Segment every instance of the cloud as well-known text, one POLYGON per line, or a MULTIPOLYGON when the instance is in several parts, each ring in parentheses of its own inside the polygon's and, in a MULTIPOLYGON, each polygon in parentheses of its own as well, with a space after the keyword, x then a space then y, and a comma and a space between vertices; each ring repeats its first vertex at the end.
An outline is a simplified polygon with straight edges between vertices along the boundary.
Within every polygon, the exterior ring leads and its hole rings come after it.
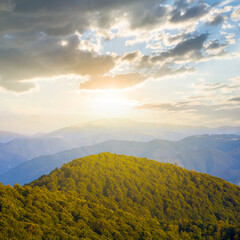
POLYGON ((225 22, 222 27, 222 29, 233 29, 234 27, 234 25, 232 25, 227 22, 225 22))
POLYGON ((183 41, 178 44, 172 49, 166 53, 166 56, 171 56, 169 57, 176 56, 182 56, 190 52, 198 53, 202 48, 205 41, 206 41, 209 34, 207 33, 203 33, 205 34, 198 35, 194 37, 187 39, 183 41))
POLYGON ((23 90, 23 86, 30 86, 29 83, 21 84, 17 84, 18 80, 20 82, 29 79, 44 77, 50 77, 60 75, 72 74, 81 75, 89 75, 104 74, 114 67, 115 65, 113 57, 108 55, 101 55, 91 52, 79 50, 78 46, 82 42, 75 36, 70 38, 66 46, 62 46, 58 44, 48 42, 44 48, 42 45, 38 46, 31 52, 17 49, 0 49, 0 72, 2 80, 0 85, 5 88, 11 90, 19 91, 23 90))
POLYGON ((123 89, 133 87, 141 83, 146 80, 146 77, 142 75, 135 73, 130 73, 128 74, 123 74, 112 76, 105 76, 97 75, 91 76, 91 78, 87 81, 81 83, 79 89, 84 90, 103 89, 123 89))
POLYGON ((149 103, 143 104, 137 107, 139 109, 145 109, 157 111, 182 112, 191 112, 199 115, 203 113, 205 114, 209 111, 215 111, 215 112, 226 109, 233 109, 231 104, 208 104, 201 101, 174 101, 176 102, 160 103, 149 103))
MULTIPOLYGON (((212 26, 219 24, 226 17, 221 5, 210 6, 202 1, 176 0, 172 3, 168 1, 150 0, 92 0, 88 1, 82 0, 2 0, 0 4, 0 73, 1 79, 0 86, 11 91, 24 91, 34 87, 34 81, 24 81, 40 77, 45 78, 56 76, 73 74, 89 77, 89 81, 81 84, 80 88, 85 87, 91 89, 108 87, 121 88, 130 87, 152 78, 160 78, 166 76, 190 73, 194 71, 193 62, 208 60, 215 57, 222 57, 226 53, 225 49, 227 45, 211 38, 210 34, 200 30, 199 34, 195 29, 199 21, 206 22, 210 15, 216 16, 207 23, 212 26), (104 47, 112 45, 113 38, 118 38, 128 46, 119 55, 107 55, 104 47), (127 69, 124 76, 123 72, 115 72, 115 77, 111 77, 111 71, 119 66, 124 66, 122 70, 127 69), (137 52, 134 44, 141 43, 141 48, 137 52)), ((236 6, 231 18, 236 19, 239 10, 236 6)), ((233 36, 227 35, 226 39, 231 45, 234 41, 233 36)))
POLYGON ((147 29, 153 29, 160 26, 177 23, 186 22, 193 25, 192 20, 199 20, 204 16, 208 14, 211 9, 207 4, 201 1, 197 2, 189 1, 175 1, 175 6, 173 7, 168 4, 168 1, 148 0, 93 0, 89 1, 79 0, 50 0, 52 1, 44 0, 6 0, 0 5, 0 9, 7 10, 0 14, 0 34, 9 34, 13 32, 23 32, 32 31, 43 32, 48 35, 57 36, 64 36, 72 34, 76 31, 83 33, 92 27, 100 31, 109 30, 117 23, 124 18, 128 21, 131 30, 142 29, 143 31, 147 29))
POLYGON ((219 14, 220 15, 217 15, 211 19, 207 22, 207 25, 213 26, 218 25, 222 23, 223 23, 224 19, 224 17, 223 16, 219 14))
POLYGON ((211 55, 214 56, 221 55, 224 51, 224 50, 227 46, 226 42, 221 44, 218 40, 214 39, 216 40, 212 40, 205 45, 205 50, 207 54, 211 56, 211 55))
POLYGON ((160 78, 170 76, 177 76, 184 75, 195 72, 195 68, 191 67, 182 66, 178 68, 172 68, 172 66, 166 63, 155 72, 153 74, 153 78, 160 78))
POLYGON ((236 42, 235 37, 235 33, 230 33, 225 36, 227 42, 229 42, 229 44, 235 44, 236 42))
POLYGON ((232 20, 237 21, 239 21, 240 19, 240 5, 238 5, 238 7, 237 5, 231 15, 232 20))
POLYGON ((216 82, 212 83, 207 81, 203 79, 200 79, 198 85, 197 83, 193 84, 190 88, 180 95, 178 95, 179 99, 175 100, 163 101, 145 101, 139 102, 139 105, 135 107, 139 110, 146 110, 154 112, 154 114, 159 114, 159 116, 177 116, 180 118, 186 118, 187 115, 191 120, 196 119, 199 123, 200 119, 206 123, 214 123, 218 122, 222 124, 238 122, 239 123, 240 112, 240 108, 239 101, 240 103, 239 92, 240 86, 239 82, 240 78, 239 77, 232 78, 227 81, 223 82, 216 82))
POLYGON ((171 48, 166 52, 162 52, 155 56, 151 57, 151 61, 155 62, 158 61, 164 61, 169 58, 173 58, 176 62, 180 57, 182 61, 184 57, 187 61, 191 61, 196 60, 203 57, 201 52, 203 48, 204 43, 207 39, 209 35, 208 33, 205 33, 198 35, 185 39, 172 48, 171 48))
POLYGON ((207 14, 210 10, 210 7, 206 4, 202 3, 202 4, 191 6, 193 7, 186 7, 187 5, 187 3, 183 1, 175 1, 179 4, 175 5, 177 6, 171 13, 170 22, 175 23, 179 23, 184 22, 195 19, 198 19, 202 17, 207 14))
POLYGON ((143 4, 138 6, 133 10, 132 11, 130 15, 131 28, 134 29, 144 28, 151 29, 155 27, 156 25, 160 25, 161 23, 166 22, 166 18, 169 10, 166 6, 162 6, 156 1, 154 2, 157 2, 153 5, 150 3, 155 1, 150 1, 151 2, 146 1, 144 5, 143 4))
POLYGON ((206 49, 217 49, 221 47, 222 46, 226 46, 226 44, 220 44, 218 40, 213 40, 211 41, 207 44, 206 49))
MULTIPOLYGON (((0 49, 0 65, 2 81, 0 83, 3 88, 13 91, 24 91, 34 87, 34 82, 21 84, 20 83, 26 80, 37 78, 48 78, 60 75, 67 75, 72 74, 84 76, 89 76, 89 80, 82 84, 79 89, 102 89, 107 88, 122 89, 135 86, 151 78, 159 78, 167 76, 184 74, 193 72, 195 68, 186 66, 173 66, 175 62, 163 64, 161 67, 156 67, 153 58, 145 63, 143 62, 148 56, 142 56, 139 51, 128 53, 121 57, 108 55, 101 55, 93 50, 96 49, 91 45, 86 47, 86 40, 81 40, 78 35, 69 37, 64 41, 56 43, 55 38, 49 39, 45 42, 41 42, 29 51, 22 50, 15 48, 0 49), (130 65, 129 72, 132 74, 124 74, 121 72, 116 72, 114 77, 108 76, 110 71, 119 64, 124 64, 124 62, 134 62, 133 68, 130 65)), ((165 62, 167 57, 181 56, 192 50, 198 51, 202 45, 201 37, 197 36, 196 38, 184 41, 178 45, 174 49, 170 50, 168 54, 164 53, 165 62), (184 44, 188 42, 188 47, 184 44), (181 50, 179 46, 183 47, 181 50), (199 47, 199 41, 201 42, 199 47)))
POLYGON ((126 15, 130 23, 132 29, 141 28, 147 26, 151 28, 154 25, 159 23, 160 19, 164 19, 168 9, 164 6, 161 6, 158 1, 154 0, 147 1, 143 0, 135 1, 137 0, 93 0, 89 1, 79 0, 50 0, 52 1, 44 0, 39 1, 37 0, 14 0, 10 1, 6 1, 0 5, 0 10, 9 10, 0 15, 0 34, 7 34, 13 31, 32 31, 34 30, 55 36, 62 36, 74 33, 76 30, 82 33, 92 27, 96 27, 100 29, 109 29, 113 24, 117 22, 117 18, 126 15))
POLYGON ((240 97, 234 97, 236 98, 232 98, 228 101, 240 102, 240 97))
POLYGON ((137 107, 139 109, 157 110, 164 111, 179 111, 192 110, 192 105, 191 107, 190 102, 175 102, 171 103, 149 103, 143 104, 137 107))
POLYGON ((29 81, 30 82, 26 81, 19 82, 17 81, 4 81, 0 79, 0 87, 1 87, 10 91, 17 93, 27 92, 35 88, 36 88, 36 83, 29 81))
POLYGON ((138 51, 134 51, 136 52, 132 52, 124 55, 122 59, 124 61, 130 61, 130 62, 136 59, 140 54, 140 52, 138 51))
POLYGON ((14 6, 12 2, 10 1, 12 0, 2 0, 0 3, 0 12, 8 12, 12 10, 14 6))
MULTIPOLYGON (((239 76, 235 78, 229 79, 228 81, 222 82, 214 82, 216 83, 204 82, 196 83, 195 82, 194 87, 196 90, 204 95, 208 92, 210 93, 217 94, 217 92, 220 92, 221 94, 236 94, 234 93, 240 90, 239 76)), ((223 98, 224 95, 222 95, 223 98)))
MULTIPOLYGON (((239 122, 240 112, 240 107, 232 104, 226 103, 223 104, 214 102, 213 104, 212 102, 208 103, 203 101, 202 102, 200 98, 198 101, 184 101, 162 102, 148 103, 144 103, 136 107, 139 110, 145 110, 154 111, 155 113, 159 113, 161 117, 169 116, 169 115, 179 119, 185 119, 185 121, 189 121, 193 122, 196 121, 196 124, 199 124, 199 121, 204 121, 206 125, 206 123, 214 124, 216 126, 217 121, 222 124, 230 123, 239 122)), ((175 122, 176 122, 176 119, 169 119, 175 122)))
POLYGON ((188 39, 190 37, 189 33, 181 33, 173 35, 168 34, 168 36, 165 40, 165 45, 170 46, 176 44, 176 45, 183 41, 184 39, 188 39))

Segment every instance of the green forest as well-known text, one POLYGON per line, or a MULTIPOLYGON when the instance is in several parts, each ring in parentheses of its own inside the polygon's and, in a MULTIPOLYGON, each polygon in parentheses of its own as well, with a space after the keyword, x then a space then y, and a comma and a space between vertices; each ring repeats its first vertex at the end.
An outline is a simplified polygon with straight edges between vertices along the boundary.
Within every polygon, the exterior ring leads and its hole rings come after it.
POLYGON ((0 184, 0 239, 42 239, 46 240, 57 239, 71 240, 84 239, 108 239, 125 240, 137 239, 141 240, 160 239, 206 239, 210 240, 231 239, 240 240, 240 188, 219 178, 213 177, 209 175, 187 170, 172 164, 166 164, 147 159, 107 153, 103 153, 74 160, 49 174, 23 187, 17 184, 13 187, 0 184))

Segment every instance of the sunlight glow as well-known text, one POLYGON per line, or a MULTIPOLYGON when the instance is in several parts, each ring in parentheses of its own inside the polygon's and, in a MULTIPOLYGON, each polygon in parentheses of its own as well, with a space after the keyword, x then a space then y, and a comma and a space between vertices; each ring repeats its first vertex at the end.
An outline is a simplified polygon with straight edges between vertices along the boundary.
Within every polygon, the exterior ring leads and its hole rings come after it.
POLYGON ((121 95, 121 93, 114 91, 106 91, 108 92, 103 92, 99 93, 90 99, 91 99, 91 105, 92 109, 95 113, 95 114, 108 117, 119 116, 124 114, 126 115, 131 109, 133 107, 136 105, 135 101, 130 100, 125 97, 121 95))

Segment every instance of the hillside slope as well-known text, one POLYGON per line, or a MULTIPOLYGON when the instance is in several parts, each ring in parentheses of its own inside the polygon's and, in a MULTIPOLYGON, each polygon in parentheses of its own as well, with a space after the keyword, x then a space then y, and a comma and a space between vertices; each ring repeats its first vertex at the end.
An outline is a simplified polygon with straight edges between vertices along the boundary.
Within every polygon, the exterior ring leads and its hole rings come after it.
POLYGON ((22 187, 18 185, 14 187, 0 185, 0 239, 130 239, 216 239, 240 239, 240 230, 238 225, 240 221, 240 188, 215 177, 186 170, 173 165, 160 163, 150 160, 107 153, 103 153, 75 160, 54 171, 49 176, 43 176, 29 185, 22 187))

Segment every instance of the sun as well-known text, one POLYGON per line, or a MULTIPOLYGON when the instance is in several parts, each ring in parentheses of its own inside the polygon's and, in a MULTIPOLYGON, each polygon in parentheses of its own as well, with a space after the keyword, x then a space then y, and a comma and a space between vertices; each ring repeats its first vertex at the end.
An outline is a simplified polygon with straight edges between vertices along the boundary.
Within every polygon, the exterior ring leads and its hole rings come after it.
POLYGON ((128 99, 120 93, 115 91, 110 91, 108 92, 104 92, 98 93, 97 92, 95 96, 91 98, 91 107, 95 114, 107 117, 111 117, 122 116, 123 114, 127 114, 135 104, 135 102, 131 100, 128 99))

